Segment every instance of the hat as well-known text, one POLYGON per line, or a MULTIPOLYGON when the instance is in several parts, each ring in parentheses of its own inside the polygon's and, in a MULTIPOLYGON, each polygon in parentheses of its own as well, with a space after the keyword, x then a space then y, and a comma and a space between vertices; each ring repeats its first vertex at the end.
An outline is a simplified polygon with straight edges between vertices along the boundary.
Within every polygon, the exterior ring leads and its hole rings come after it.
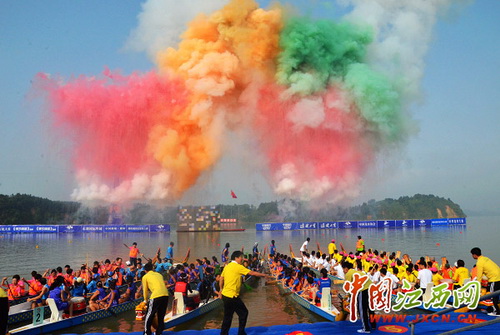
POLYGON ((125 265, 126 264, 128 266, 132 265, 131 264, 131 262, 130 261, 126 261, 125 265))
POLYGON ((331 242, 334 243, 335 243, 335 239, 332 239, 331 242))

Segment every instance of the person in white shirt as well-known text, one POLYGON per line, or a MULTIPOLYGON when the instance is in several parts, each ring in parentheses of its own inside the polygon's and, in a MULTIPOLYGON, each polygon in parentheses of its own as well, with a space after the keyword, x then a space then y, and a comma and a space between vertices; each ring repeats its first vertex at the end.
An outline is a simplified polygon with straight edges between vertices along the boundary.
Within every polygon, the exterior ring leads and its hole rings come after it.
POLYGON ((339 264, 338 262, 333 266, 334 274, 334 275, 341 279, 345 279, 345 274, 342 266, 340 262, 339 264))
POLYGON ((320 270, 321 267, 323 263, 323 259, 321 258, 319 253, 317 253, 316 256, 315 263, 314 265, 316 269, 320 270))
POLYGON ((420 287, 422 289, 423 293, 425 293, 427 286, 427 284, 432 283, 432 272, 427 268, 427 264, 424 262, 420 262, 419 265, 419 270, 417 279, 417 283, 420 287))
POLYGON ((388 272, 387 268, 382 268, 380 271, 380 280, 385 280, 383 279, 388 278, 392 280, 392 288, 395 289, 397 288, 400 281, 395 275, 389 272, 388 272))
POLYGON ((310 241, 310 239, 308 236, 302 245, 299 250, 301 253, 304 252, 308 252, 308 249, 307 249, 309 241, 310 241))

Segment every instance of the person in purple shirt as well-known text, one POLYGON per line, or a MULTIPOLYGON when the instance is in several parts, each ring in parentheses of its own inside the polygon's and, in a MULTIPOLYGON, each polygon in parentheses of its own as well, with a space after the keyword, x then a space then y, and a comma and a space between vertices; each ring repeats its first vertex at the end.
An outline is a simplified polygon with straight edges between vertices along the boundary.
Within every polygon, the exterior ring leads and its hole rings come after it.
POLYGON ((58 276, 55 280, 50 287, 49 292, 49 298, 53 299, 56 305, 58 310, 65 310, 69 308, 69 314, 71 318, 73 315, 73 304, 64 290, 64 284, 65 280, 62 276, 58 276))

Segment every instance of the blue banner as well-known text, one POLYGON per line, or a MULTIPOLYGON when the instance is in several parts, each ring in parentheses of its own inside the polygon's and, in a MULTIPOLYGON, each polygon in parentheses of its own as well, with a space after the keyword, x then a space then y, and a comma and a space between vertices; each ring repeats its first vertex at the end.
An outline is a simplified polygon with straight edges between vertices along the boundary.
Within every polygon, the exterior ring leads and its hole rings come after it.
POLYGON ((337 229, 338 227, 338 226, 337 222, 318 222, 318 228, 321 229, 337 229))
POLYGON ((316 222, 303 222, 299 223, 296 223, 298 228, 296 229, 317 229, 318 227, 318 223, 316 222))
POLYGON ((149 225, 149 228, 150 232, 170 232, 170 225, 166 225, 160 224, 158 225, 149 225))
POLYGON ((38 225, 40 226, 35 226, 35 233, 58 233, 59 231, 59 226, 51 225, 38 225))
POLYGON ((65 226, 59 226, 59 232, 62 233, 79 233, 83 232, 82 226, 80 225, 74 225, 76 226, 71 225, 67 225, 65 226))
POLYGON ((378 220, 378 226, 381 228, 394 228, 396 225, 396 221, 394 220, 378 220))
POLYGON ((271 231, 272 225, 271 223, 257 223, 256 226, 256 230, 259 231, 271 231))
POLYGON ((32 225, 16 225, 12 226, 12 232, 15 233, 34 233, 36 230, 36 226, 32 225))
POLYGON ((0 233, 11 233, 12 231, 12 226, 8 225, 0 225, 0 233))
POLYGON ((125 225, 111 225, 107 226, 103 226, 103 231, 106 232, 126 232, 126 230, 127 230, 125 225))
POLYGON ((134 226, 128 225, 127 228, 127 232, 149 232, 149 226, 147 225, 138 226, 134 226))
POLYGON ((448 225, 448 219, 446 218, 442 218, 438 219, 431 219, 431 225, 448 225))
POLYGON ((357 228, 357 221, 340 221, 342 222, 337 222, 339 228, 344 229, 357 228))
POLYGON ((378 222, 376 221, 358 221, 357 224, 358 228, 378 228, 378 222))
POLYGON ((281 229, 279 230, 293 230, 298 229, 297 226, 299 225, 296 223, 281 223, 280 226, 281 224, 281 229))
POLYGON ((402 228, 409 227, 413 228, 414 220, 396 220, 395 222, 395 226, 398 228, 402 228))
POLYGON ((82 232, 103 232, 103 226, 92 225, 88 225, 86 226, 82 226, 82 232))
POLYGON ((466 224, 466 218, 449 218, 448 221, 448 223, 452 225, 455 224, 466 224))
POLYGON ((431 220, 427 219, 422 219, 420 220, 414 220, 414 225, 415 227, 424 226, 430 226, 431 224, 431 220))

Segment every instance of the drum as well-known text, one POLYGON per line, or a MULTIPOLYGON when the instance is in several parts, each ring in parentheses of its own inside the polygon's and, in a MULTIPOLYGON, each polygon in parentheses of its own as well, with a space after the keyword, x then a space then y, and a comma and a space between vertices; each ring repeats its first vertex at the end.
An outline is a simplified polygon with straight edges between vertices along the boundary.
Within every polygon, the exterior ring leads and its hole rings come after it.
POLYGON ((190 293, 188 290, 187 295, 187 297, 194 297, 198 295, 199 297, 199 291, 195 290, 192 290, 190 293))
POLYGON ((87 305, 84 297, 73 297, 72 296, 71 301, 73 304, 73 315, 77 315, 85 313, 87 305))

